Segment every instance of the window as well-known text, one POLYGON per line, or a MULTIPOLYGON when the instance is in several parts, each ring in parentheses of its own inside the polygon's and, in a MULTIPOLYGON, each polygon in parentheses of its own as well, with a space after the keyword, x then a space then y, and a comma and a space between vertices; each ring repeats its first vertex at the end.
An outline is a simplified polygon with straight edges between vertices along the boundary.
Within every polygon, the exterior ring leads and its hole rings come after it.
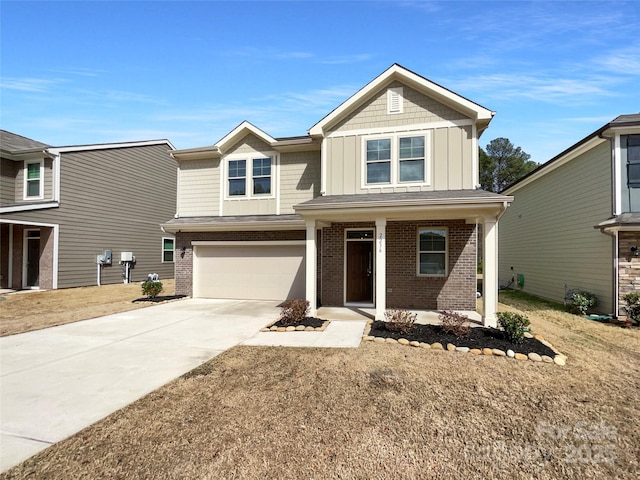
POLYGON ((417 137, 407 137, 399 139, 399 182, 423 182, 425 177, 425 161, 424 163, 425 139, 422 135, 417 137))
POLYGON ((376 138, 364 139, 363 149, 365 153, 364 164, 363 187, 384 184, 398 185, 415 184, 428 184, 427 152, 429 151, 427 135, 403 136, 397 134, 382 138, 376 138))
POLYGON ((42 161, 30 161, 25 163, 24 199, 33 198, 42 198, 42 161))
POLYGON ((628 186, 631 188, 640 188, 640 135, 628 135, 626 144, 628 179, 628 186))
POLYGON ((244 196, 246 193, 246 160, 230 160, 228 164, 228 176, 229 188, 228 192, 229 196, 244 196))
POLYGON ((256 195, 271 194, 271 158, 257 158, 253 160, 253 194, 256 195))
POLYGON ((447 228, 420 228, 418 232, 418 270, 417 274, 420 276, 447 276, 447 228))
POLYGON ((403 87, 394 87, 387 90, 387 114, 396 114, 403 113, 403 87))
POLYGON ((375 140, 366 140, 366 183, 370 184, 375 183, 391 183, 391 139, 377 139, 375 140))
POLYGON ((166 237, 162 237, 162 263, 174 263, 175 240, 174 238, 166 237))

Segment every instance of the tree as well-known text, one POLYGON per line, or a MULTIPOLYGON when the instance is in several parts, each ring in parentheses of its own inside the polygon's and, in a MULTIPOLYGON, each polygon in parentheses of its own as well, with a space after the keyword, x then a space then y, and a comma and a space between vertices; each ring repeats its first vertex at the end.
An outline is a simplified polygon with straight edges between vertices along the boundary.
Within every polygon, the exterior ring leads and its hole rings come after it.
POLYGON ((480 148, 479 153, 480 183, 482 189, 494 192, 499 192, 512 183, 516 181, 535 169, 539 165, 534 161, 530 161, 530 155, 523 151, 520 147, 516 147, 506 138, 501 137, 493 140, 486 146, 486 151, 480 148))

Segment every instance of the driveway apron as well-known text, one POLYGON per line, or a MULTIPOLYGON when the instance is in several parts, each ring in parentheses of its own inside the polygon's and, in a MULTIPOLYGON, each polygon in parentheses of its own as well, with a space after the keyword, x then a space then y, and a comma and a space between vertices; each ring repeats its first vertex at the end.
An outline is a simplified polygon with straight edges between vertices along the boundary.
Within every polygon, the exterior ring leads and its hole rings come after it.
POLYGON ((278 314, 277 302, 230 300, 189 299, 26 333, 0 338, 0 471, 4 471, 56 442, 64 439, 134 401, 228 349, 254 336, 259 329, 275 319, 278 314))

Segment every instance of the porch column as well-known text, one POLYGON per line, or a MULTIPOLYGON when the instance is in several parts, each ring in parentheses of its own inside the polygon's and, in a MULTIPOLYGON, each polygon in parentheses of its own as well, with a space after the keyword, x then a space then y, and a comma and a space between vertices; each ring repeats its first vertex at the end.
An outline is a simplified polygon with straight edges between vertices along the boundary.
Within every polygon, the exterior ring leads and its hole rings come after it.
POLYGON ((375 279, 375 301, 376 307, 375 320, 384 320, 384 315, 386 308, 386 222, 386 218, 378 218, 375 223, 376 228, 375 279))
POLYGON ((316 270, 317 262, 316 220, 306 220, 306 276, 306 300, 309 301, 310 308, 309 313, 310 316, 315 316, 317 313, 317 288, 316 284, 317 274, 316 270))
POLYGON ((483 289, 483 325, 490 327, 497 327, 497 320, 496 316, 497 308, 498 282, 498 225, 496 217, 489 217, 484 219, 483 225, 484 239, 483 289))

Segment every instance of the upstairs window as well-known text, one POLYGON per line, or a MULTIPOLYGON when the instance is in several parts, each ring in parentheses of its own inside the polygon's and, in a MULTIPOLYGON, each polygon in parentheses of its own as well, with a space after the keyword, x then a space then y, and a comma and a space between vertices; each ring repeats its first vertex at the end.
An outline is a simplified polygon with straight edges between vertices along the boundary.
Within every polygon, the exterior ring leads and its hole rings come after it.
POLYGON ((418 265, 417 272, 418 276, 447 276, 447 228, 420 228, 418 231, 418 265))
POLYGON ((25 163, 25 166, 24 199, 34 199, 43 197, 43 177, 42 173, 43 167, 42 161, 29 161, 25 163))
POLYGON ((422 135, 415 137, 407 137, 399 139, 399 182, 423 182, 425 177, 425 139, 422 135))
POLYGON ((228 180, 229 188, 228 192, 229 196, 242 196, 246 195, 246 160, 230 160, 228 164, 228 180))
POLYGON ((626 143, 627 162, 628 182, 628 186, 631 188, 640 188, 640 135, 628 135, 626 143))
POLYGON ((271 158, 257 158, 253 160, 253 195, 266 195, 271 193, 271 158))
POLYGON ((381 183, 391 183, 391 139, 377 139, 375 140, 367 140, 366 145, 366 181, 368 184, 381 183))
POLYGON ((170 237, 162 237, 162 263, 174 263, 175 239, 170 237))

